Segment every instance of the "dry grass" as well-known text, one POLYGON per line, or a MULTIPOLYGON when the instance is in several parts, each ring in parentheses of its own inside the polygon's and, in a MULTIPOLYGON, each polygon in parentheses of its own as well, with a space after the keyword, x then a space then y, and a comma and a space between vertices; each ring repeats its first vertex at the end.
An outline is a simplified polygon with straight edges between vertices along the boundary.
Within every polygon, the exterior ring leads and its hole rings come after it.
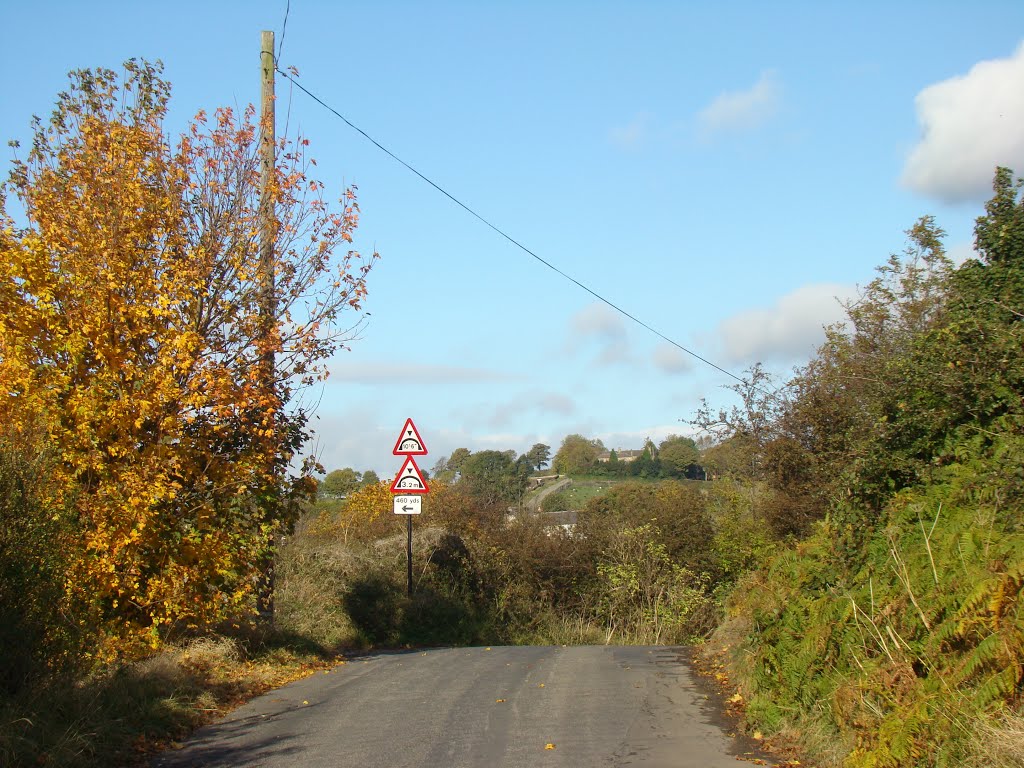
MULTIPOLYGON (((353 621, 345 599, 351 595, 353 586, 371 574, 385 574, 393 576, 404 584, 406 541, 406 533, 402 532, 376 541, 346 544, 330 537, 294 536, 279 552, 276 603, 278 626, 328 648, 359 647, 366 644, 366 639, 353 621)), ((414 577, 419 585, 432 553, 441 545, 446 531, 436 527, 425 527, 414 531, 414 577)))
POLYGON ((199 638, 167 649, 142 661, 110 667, 83 680, 34 691, 12 700, 0 700, 0 765, 60 766, 70 768, 136 764, 157 749, 171 745, 197 727, 211 721, 253 697, 332 663, 328 658, 280 637, 238 636, 199 638))
POLYGON ((360 560, 352 550, 337 542, 317 542, 295 538, 287 544, 280 553, 275 599, 278 624, 288 630, 330 648, 352 645, 357 634, 344 607, 344 596, 350 582, 360 569, 360 560))
POLYGON ((977 722, 971 745, 973 752, 971 764, 977 768, 1024 768, 1024 715, 1016 713, 1006 713, 1000 716, 993 717, 977 722))

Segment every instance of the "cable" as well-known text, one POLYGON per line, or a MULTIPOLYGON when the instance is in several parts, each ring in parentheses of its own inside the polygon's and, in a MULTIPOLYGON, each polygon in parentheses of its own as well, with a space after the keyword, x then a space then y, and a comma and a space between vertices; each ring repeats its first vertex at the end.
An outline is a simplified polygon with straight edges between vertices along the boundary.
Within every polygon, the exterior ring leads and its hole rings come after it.
POLYGON ((275 63, 275 68, 278 61, 280 62, 283 49, 283 45, 285 37, 290 9, 290 0, 287 0, 285 13, 282 28, 280 41, 278 47, 278 51, 275 63))
POLYGON ((540 256, 519 242, 385 147, 339 112, 306 88, 289 73, 277 68, 277 72, 287 79, 296 87, 333 114, 389 156, 502 237, 544 265, 616 311, 683 352, 741 383, 745 383, 743 379, 680 344, 620 307, 540 256))

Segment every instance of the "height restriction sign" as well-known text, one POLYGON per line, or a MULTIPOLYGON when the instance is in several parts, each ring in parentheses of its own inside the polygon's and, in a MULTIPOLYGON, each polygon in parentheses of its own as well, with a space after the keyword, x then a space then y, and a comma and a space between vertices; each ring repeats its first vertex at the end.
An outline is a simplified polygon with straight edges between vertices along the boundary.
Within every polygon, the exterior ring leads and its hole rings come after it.
POLYGON ((407 456, 390 489, 392 494, 425 494, 430 491, 426 481, 411 455, 407 456))
POLYGON ((428 454, 425 444, 419 434, 411 418, 408 418, 399 435, 393 450, 393 455, 419 456, 428 454))

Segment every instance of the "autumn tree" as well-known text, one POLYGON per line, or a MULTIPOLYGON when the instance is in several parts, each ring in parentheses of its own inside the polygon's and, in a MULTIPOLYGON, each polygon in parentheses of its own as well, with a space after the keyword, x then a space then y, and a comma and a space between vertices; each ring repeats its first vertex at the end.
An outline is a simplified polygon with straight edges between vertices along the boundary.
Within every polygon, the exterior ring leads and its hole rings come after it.
POLYGON ((349 467, 331 471, 318 486, 318 490, 321 495, 337 497, 343 497, 362 485, 362 474, 349 467))
POLYGON ((587 471, 593 467, 598 457, 605 449, 603 443, 598 439, 588 439, 578 434, 572 434, 565 437, 552 462, 553 469, 560 474, 577 474, 587 471))
POLYGON ((673 560, 698 572, 710 572, 715 568, 710 545, 714 537, 714 529, 706 508, 705 498, 700 491, 674 480, 663 480, 655 484, 630 481, 617 484, 604 493, 589 500, 580 514, 577 525, 580 536, 592 540, 592 546, 601 549, 610 547, 623 530, 649 524, 658 526, 662 540, 673 560))
POLYGON ((276 309, 271 319, 260 313, 258 128, 253 109, 198 114, 183 135, 174 138, 163 128, 171 91, 159 65, 127 61, 122 78, 110 70, 76 70, 49 121, 33 120, 34 139, 25 159, 16 159, 4 190, 0 250, 0 431, 9 439, 40 423, 57 456, 53 502, 73 504, 81 532, 70 587, 112 637, 145 637, 156 643, 162 628, 178 620, 201 624, 252 606, 256 564, 264 561, 275 534, 292 517, 293 502, 311 489, 307 471, 293 472, 293 458, 306 440, 306 412, 295 400, 299 388, 326 376, 325 361, 353 335, 373 260, 348 249, 359 217, 353 189, 345 190, 339 208, 328 203, 321 182, 309 177, 308 141, 282 139, 270 191, 275 225, 276 309), (272 352, 277 363, 272 382, 260 376, 261 362, 272 352))
POLYGON ((361 487, 350 494, 338 512, 320 518, 315 525, 320 534, 336 537, 346 543, 351 539, 364 540, 372 540, 392 534, 400 530, 396 516, 392 514, 392 496, 387 485, 383 483, 361 487))

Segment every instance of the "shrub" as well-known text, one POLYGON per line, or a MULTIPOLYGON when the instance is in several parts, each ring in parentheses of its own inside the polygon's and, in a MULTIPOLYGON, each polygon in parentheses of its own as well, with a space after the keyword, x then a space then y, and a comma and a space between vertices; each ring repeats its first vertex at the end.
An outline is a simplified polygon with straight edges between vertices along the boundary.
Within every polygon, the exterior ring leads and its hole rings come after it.
POLYGON ((84 617, 82 607, 72 604, 66 592, 70 543, 75 534, 73 518, 66 508, 50 496, 50 458, 47 451, 22 444, 16 447, 8 439, 0 442, 0 659, 0 691, 15 694, 24 688, 42 684, 79 669, 88 638, 81 621, 84 617))

